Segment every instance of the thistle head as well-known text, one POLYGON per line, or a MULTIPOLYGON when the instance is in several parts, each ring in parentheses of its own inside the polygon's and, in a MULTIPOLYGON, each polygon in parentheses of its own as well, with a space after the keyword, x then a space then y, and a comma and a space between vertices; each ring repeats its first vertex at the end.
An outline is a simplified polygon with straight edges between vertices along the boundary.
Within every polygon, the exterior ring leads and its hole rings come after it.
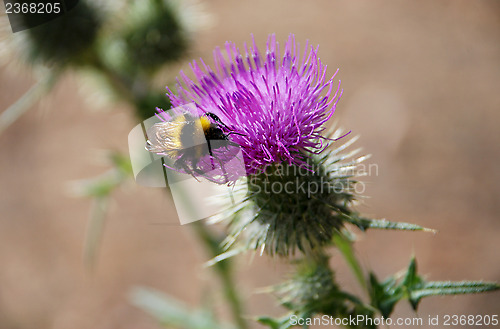
POLYGON ((244 45, 245 51, 241 51, 231 42, 226 43, 225 54, 219 48, 214 51, 214 70, 202 61, 191 65, 197 81, 190 80, 183 72, 177 86, 177 94, 169 90, 168 94, 173 107, 180 107, 194 103, 199 113, 215 113, 228 129, 235 133, 230 139, 241 147, 246 173, 245 182, 236 187, 233 193, 240 194, 243 201, 230 208, 227 214, 230 230, 226 243, 228 248, 239 242, 249 249, 258 249, 271 255, 290 256, 298 250, 306 254, 314 254, 330 243, 334 234, 342 228, 344 212, 349 212, 348 205, 354 198, 352 172, 348 172, 356 161, 349 163, 343 162, 353 154, 342 153, 343 147, 327 150, 328 146, 344 136, 339 130, 330 135, 325 133, 325 124, 333 115, 342 92, 334 79, 336 72, 331 78, 327 78, 327 69, 318 56, 318 49, 308 45, 301 51, 292 34, 281 49, 272 34, 268 39, 266 53, 261 55, 254 40, 251 46, 244 45))
POLYGON ((262 56, 254 40, 251 46, 244 45, 245 51, 240 51, 234 43, 228 42, 225 47, 225 58, 222 50, 218 48, 214 51, 214 70, 202 61, 192 63, 191 67, 198 81, 193 81, 181 72, 181 79, 177 82, 177 94, 169 90, 168 94, 174 107, 194 103, 203 112, 215 113, 235 134, 232 139, 241 146, 246 168, 248 174, 265 171, 268 166, 282 164, 302 166, 307 163, 307 153, 319 153, 326 147, 327 141, 322 134, 325 122, 332 116, 341 94, 340 85, 335 83, 334 76, 327 80, 327 69, 318 57, 318 50, 307 44, 302 54, 291 34, 282 51, 273 34, 268 39, 266 53, 262 56))

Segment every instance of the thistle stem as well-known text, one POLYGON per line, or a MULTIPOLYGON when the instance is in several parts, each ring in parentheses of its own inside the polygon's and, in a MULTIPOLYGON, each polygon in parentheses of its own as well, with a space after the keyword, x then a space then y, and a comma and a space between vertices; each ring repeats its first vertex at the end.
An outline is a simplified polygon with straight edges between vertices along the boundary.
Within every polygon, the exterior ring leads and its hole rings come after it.
POLYGON ((367 283, 361 266, 355 255, 350 241, 349 241, 344 237, 339 234, 336 234, 333 239, 334 242, 340 252, 351 269, 358 282, 364 291, 369 292, 367 283))
MULTIPOLYGON (((223 289, 224 295, 228 303, 234 320, 238 329, 245 329, 249 327, 242 315, 243 307, 241 299, 236 289, 232 274, 232 267, 228 259, 218 262, 213 265, 215 271, 220 278, 223 289)), ((214 236, 214 235, 202 221, 197 221, 192 224, 192 227, 199 238, 210 251, 211 256, 215 257, 223 252, 220 246, 221 240, 214 236)))
MULTIPOLYGON (((247 329, 248 327, 246 320, 242 317, 243 309, 243 304, 235 286, 233 278, 230 260, 227 259, 214 263, 213 267, 215 272, 220 278, 223 290, 224 296, 228 304, 234 321, 238 329, 247 329)), ((192 223, 191 226, 199 239, 209 251, 211 259, 224 252, 221 247, 222 238, 218 238, 204 223, 205 222, 199 220, 192 223)), ((194 217, 198 217, 196 213, 196 208, 191 204, 191 200, 181 187, 177 187, 176 192, 186 207, 194 217)))
POLYGON ((51 89, 58 80, 61 72, 60 70, 53 70, 52 72, 48 73, 13 104, 0 114, 0 134, 21 116, 25 113, 40 99, 51 90, 51 89))

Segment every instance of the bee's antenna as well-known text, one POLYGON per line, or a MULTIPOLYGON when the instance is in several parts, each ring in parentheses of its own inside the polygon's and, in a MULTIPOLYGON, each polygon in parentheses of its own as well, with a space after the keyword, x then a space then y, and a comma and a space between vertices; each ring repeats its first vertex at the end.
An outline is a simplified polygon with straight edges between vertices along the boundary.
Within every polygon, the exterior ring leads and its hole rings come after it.
POLYGON ((232 134, 243 136, 246 136, 246 134, 238 133, 233 131, 229 131, 231 132, 227 133, 227 136, 230 136, 232 134))

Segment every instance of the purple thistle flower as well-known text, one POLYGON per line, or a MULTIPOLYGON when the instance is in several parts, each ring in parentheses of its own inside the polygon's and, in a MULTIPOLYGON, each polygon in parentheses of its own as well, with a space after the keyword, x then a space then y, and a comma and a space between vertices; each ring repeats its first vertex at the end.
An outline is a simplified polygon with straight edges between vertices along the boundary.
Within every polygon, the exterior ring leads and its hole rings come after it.
POLYGON ((169 97, 174 108, 194 102, 201 113, 215 113, 229 129, 241 135, 233 134, 230 139, 240 145, 244 156, 246 169, 248 174, 264 170, 271 164, 284 163, 291 165, 306 165, 305 153, 321 153, 328 145, 327 138, 322 136, 323 124, 330 119, 341 96, 340 81, 336 88, 334 78, 337 72, 328 81, 326 78, 327 68, 318 57, 318 50, 307 44, 301 59, 293 34, 288 37, 282 56, 274 35, 270 35, 267 42, 267 50, 264 58, 258 50, 254 39, 251 47, 245 46, 245 54, 241 52, 234 43, 227 42, 225 48, 228 59, 224 58, 223 52, 218 48, 214 51, 215 71, 200 59, 201 66, 196 62, 191 63, 191 67, 198 81, 192 81, 181 71, 181 75, 184 85, 177 79, 177 95, 167 88, 169 97))

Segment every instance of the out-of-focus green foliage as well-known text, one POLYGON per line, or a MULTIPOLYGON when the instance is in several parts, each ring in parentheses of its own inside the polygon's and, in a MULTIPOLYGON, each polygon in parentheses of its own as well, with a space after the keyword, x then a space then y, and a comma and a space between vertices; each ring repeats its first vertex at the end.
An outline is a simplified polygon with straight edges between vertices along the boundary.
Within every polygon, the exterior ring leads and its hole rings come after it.
MULTIPOLYGON (((52 66, 79 65, 87 65, 88 60, 87 56, 91 56, 93 46, 101 29, 103 17, 95 5, 87 1, 79 1, 78 5, 64 14, 57 18, 48 22, 26 30, 28 38, 26 45, 26 59, 34 63, 41 64, 48 64, 52 66)), ((31 26, 30 20, 36 15, 22 15, 26 20, 26 25, 31 26)))
POLYGON ((161 324, 166 327, 182 328, 187 329, 231 329, 235 327, 219 322, 215 317, 214 313, 209 308, 191 309, 179 301, 158 291, 146 288, 136 288, 131 291, 129 298, 132 304, 140 308, 151 315, 161 324))
POLYGON ((131 63, 141 69, 153 70, 167 62, 181 59, 185 53, 189 46, 187 32, 182 29, 180 19, 175 11, 175 7, 171 3, 161 0, 145 0, 134 2, 129 9, 129 14, 127 18, 128 26, 124 32, 123 37, 124 43, 126 47, 125 51, 128 56, 131 63))

